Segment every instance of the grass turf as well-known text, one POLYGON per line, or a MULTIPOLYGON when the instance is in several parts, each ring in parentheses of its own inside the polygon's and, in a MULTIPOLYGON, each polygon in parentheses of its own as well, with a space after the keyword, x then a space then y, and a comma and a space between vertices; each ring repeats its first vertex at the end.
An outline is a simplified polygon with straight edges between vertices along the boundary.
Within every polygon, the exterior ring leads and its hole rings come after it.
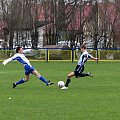
POLYGON ((65 81, 66 77, 68 73, 74 70, 76 63, 64 62, 52 62, 48 63, 42 62, 31 62, 34 67, 46 78, 56 83, 54 86, 50 86, 48 87, 34 76, 31 75, 30 82, 17 86, 14 90, 12 87, 12 83, 24 77, 23 65, 22 66, 16 62, 12 63, 12 62, 4 66, 0 64, 1 69, 0 72, 0 117, 1 120, 119 120, 120 118, 120 79, 120 62, 99 62, 98 64, 94 62, 87 62, 85 67, 85 71, 93 72, 94 78, 89 77, 81 78, 75 79, 77 78, 72 78, 72 81, 68 90, 60 90, 57 86, 57 82, 61 80, 65 81))

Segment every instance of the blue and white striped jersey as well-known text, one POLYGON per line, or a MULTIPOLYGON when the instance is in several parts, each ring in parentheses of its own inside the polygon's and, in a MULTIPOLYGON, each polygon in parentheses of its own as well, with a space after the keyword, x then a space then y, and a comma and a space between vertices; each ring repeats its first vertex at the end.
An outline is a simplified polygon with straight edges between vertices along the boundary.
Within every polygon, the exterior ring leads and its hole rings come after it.
POLYGON ((83 66, 88 59, 90 58, 94 58, 94 57, 90 55, 87 51, 84 51, 81 55, 78 62, 78 65, 83 66))
POLYGON ((17 60, 18 61, 25 66, 26 65, 30 66, 31 68, 31 65, 29 61, 25 56, 24 54, 16 53, 12 58, 11 56, 12 60, 17 60))

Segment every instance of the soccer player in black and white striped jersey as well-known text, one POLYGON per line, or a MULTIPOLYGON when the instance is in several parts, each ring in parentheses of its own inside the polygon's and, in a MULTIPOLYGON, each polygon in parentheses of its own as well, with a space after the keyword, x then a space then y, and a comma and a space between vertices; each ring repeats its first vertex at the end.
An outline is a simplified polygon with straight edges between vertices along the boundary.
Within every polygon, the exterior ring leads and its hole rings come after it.
POLYGON ((69 73, 67 79, 67 80, 64 87, 60 88, 63 89, 68 89, 69 84, 71 81, 71 77, 75 76, 77 78, 78 77, 93 76, 90 72, 85 73, 83 72, 84 70, 84 65, 86 61, 90 58, 97 61, 100 59, 98 58, 96 58, 91 55, 87 52, 87 49, 85 45, 83 43, 80 48, 82 52, 81 56, 80 57, 77 65, 75 71, 69 73))

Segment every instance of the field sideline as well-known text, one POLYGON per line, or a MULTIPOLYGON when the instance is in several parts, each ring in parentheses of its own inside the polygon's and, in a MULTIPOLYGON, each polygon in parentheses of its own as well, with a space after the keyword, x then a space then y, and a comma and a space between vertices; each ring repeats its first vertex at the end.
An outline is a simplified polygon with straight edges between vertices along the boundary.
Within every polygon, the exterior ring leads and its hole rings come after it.
POLYGON ((48 62, 50 63, 42 62, 31 62, 34 67, 46 78, 56 83, 54 84, 56 85, 47 87, 40 81, 34 76, 31 77, 29 82, 16 87, 14 90, 12 87, 12 83, 24 77, 23 66, 15 62, 8 63, 5 67, 0 61, 0 97, 1 95, 0 104, 0 119, 3 120, 120 120, 120 62, 99 62, 98 64, 94 62, 87 62, 85 66, 85 71, 92 72, 94 76, 93 78, 89 77, 77 79, 73 78, 68 90, 60 90, 57 86, 57 82, 61 80, 65 81, 67 74, 73 70, 76 66, 76 62, 73 63, 69 62, 48 62))

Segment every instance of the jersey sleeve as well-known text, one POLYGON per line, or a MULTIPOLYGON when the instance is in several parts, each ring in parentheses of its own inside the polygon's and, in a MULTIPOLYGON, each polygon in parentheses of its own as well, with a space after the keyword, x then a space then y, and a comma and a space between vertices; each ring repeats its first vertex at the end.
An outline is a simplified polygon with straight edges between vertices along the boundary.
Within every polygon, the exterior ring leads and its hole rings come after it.
POLYGON ((10 58, 9 58, 4 61, 3 62, 4 66, 5 65, 10 62, 16 60, 17 57, 16 53, 15 55, 10 58))
POLYGON ((94 58, 92 55, 88 54, 88 58, 94 58))
POLYGON ((9 58, 4 61, 3 62, 4 66, 5 65, 9 62, 13 60, 12 58, 9 58))

